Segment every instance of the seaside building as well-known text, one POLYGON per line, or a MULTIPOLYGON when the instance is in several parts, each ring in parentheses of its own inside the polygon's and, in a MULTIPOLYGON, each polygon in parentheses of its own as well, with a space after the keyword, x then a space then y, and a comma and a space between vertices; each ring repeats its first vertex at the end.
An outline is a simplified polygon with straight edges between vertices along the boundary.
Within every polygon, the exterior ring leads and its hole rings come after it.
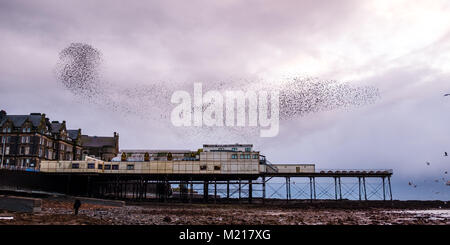
MULTIPOLYGON (((83 145, 83 136, 80 129, 66 129, 66 121, 52 121, 43 113, 31 113, 28 115, 8 115, 5 110, 0 110, 0 167, 27 169, 39 169, 40 163, 45 160, 48 161, 55 160, 64 161, 83 160, 83 154, 94 154, 99 151, 102 155, 108 156, 105 152, 111 151, 114 156, 118 153, 118 135, 114 135, 114 150, 106 145, 102 145, 101 149, 93 153, 95 148, 88 140, 86 148, 83 145)), ((86 136, 89 138, 95 138, 95 136, 86 136)))
POLYGON ((83 148, 83 154, 100 159, 104 161, 111 161, 119 152, 119 134, 115 132, 112 137, 102 136, 94 136, 82 135, 81 140, 83 148))

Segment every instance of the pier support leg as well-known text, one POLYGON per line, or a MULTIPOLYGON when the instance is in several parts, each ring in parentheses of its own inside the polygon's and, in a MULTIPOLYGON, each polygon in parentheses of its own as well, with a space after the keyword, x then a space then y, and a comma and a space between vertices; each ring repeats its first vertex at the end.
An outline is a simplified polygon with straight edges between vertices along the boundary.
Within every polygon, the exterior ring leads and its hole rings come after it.
POLYGON ((391 184, 390 177, 388 177, 388 182, 389 188, 390 198, 391 202, 393 200, 392 197, 392 193, 391 184))
POLYGON ((341 181, 341 177, 338 178, 339 184, 339 190, 340 200, 342 200, 342 194, 341 181))
POLYGON ((335 200, 339 199, 337 197, 337 181, 336 177, 332 177, 334 178, 335 192, 335 200))
POLYGON ((309 177, 310 181, 310 199, 311 203, 313 199, 313 192, 312 181, 312 177, 309 177))
POLYGON ((147 186, 148 182, 148 181, 146 178, 144 185, 144 199, 148 199, 147 198, 148 184, 147 186))
POLYGON ((209 188, 208 190, 209 186, 209 181, 205 180, 207 181, 204 181, 204 201, 207 202, 208 200, 209 188))
POLYGON ((366 189, 367 191, 366 186, 365 177, 363 177, 363 187, 365 199, 367 202, 367 192, 366 189))
POLYGON ((191 204, 193 200, 194 190, 193 185, 193 181, 191 177, 190 186, 190 202, 191 204))
POLYGON ((361 177, 358 177, 358 181, 359 193, 359 199, 361 202, 361 177))
POLYGON ((252 180, 249 180, 249 184, 248 182, 249 186, 249 203, 252 203, 252 190, 253 192, 252 187, 252 180))
POLYGON ((238 187, 239 189, 238 188, 239 196, 238 198, 240 202, 241 198, 241 179, 239 179, 239 185, 238 187))
POLYGON ((290 181, 289 177, 287 177, 285 178, 286 184, 286 200, 288 203, 289 199, 289 193, 290 181))
POLYGON ((385 191, 385 177, 382 177, 383 192, 383 200, 385 201, 386 200, 385 191))
POLYGON ((167 178, 167 176, 165 176, 164 185, 165 185, 164 192, 164 202, 167 202, 168 200, 169 195, 169 191, 171 187, 171 186, 167 178))
POLYGON ((217 199, 217 182, 218 181, 214 180, 214 203, 216 203, 217 199))
POLYGON ((265 187, 266 185, 265 176, 263 176, 262 179, 262 193, 263 191, 262 200, 263 204, 265 203, 266 191, 265 187))
POLYGON ((227 180, 227 198, 229 202, 230 196, 230 185, 229 187, 230 182, 231 181, 227 180))
POLYGON ((312 177, 313 181, 313 186, 314 200, 316 200, 316 186, 315 177, 312 177))

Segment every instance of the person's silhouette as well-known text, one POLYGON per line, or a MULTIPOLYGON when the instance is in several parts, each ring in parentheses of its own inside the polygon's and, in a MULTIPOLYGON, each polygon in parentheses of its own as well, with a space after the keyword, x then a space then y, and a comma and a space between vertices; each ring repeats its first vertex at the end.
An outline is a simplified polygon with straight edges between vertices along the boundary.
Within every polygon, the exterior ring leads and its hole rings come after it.
POLYGON ((74 212, 76 216, 78 213, 78 211, 81 206, 81 201, 77 199, 76 199, 74 203, 74 212))

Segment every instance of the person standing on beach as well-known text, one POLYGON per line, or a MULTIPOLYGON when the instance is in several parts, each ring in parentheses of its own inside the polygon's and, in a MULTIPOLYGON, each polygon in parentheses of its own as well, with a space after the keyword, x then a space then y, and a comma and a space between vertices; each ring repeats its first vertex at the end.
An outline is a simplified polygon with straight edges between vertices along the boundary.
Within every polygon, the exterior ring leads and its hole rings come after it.
POLYGON ((81 207, 81 201, 77 199, 76 199, 74 203, 74 211, 76 216, 78 213, 79 208, 81 207))

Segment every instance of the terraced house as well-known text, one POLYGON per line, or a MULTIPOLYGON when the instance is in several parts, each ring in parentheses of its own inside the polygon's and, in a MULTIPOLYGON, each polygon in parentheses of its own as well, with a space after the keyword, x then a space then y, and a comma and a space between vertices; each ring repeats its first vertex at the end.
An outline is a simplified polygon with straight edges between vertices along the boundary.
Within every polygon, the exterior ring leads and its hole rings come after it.
POLYGON ((1 160, 0 167, 24 169, 37 169, 42 160, 82 160, 83 155, 90 155, 90 149, 83 150, 81 129, 66 129, 66 121, 51 121, 42 113, 31 113, 28 115, 8 115, 3 109, 0 113, 0 137, 1 141, 0 148, 0 158, 1 160))

